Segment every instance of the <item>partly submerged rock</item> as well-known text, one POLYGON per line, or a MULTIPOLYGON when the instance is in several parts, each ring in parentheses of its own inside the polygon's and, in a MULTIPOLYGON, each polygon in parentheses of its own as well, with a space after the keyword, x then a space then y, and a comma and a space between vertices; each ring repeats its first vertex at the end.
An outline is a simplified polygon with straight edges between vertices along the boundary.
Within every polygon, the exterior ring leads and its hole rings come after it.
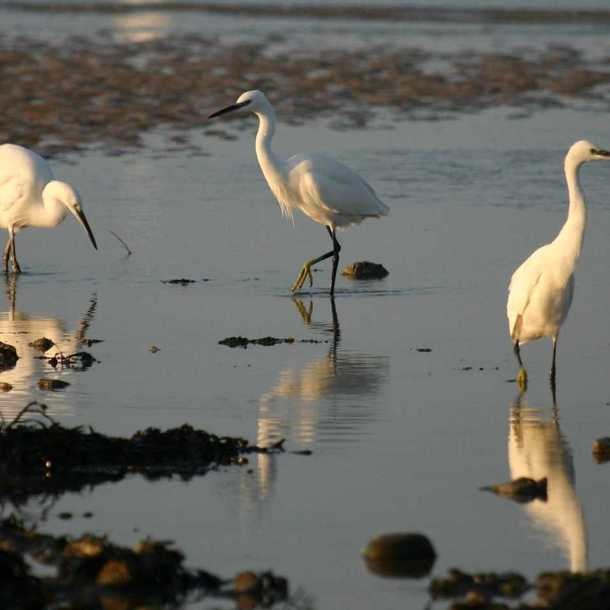
POLYGON ((610 461, 610 437, 603 437, 594 441, 592 450, 594 459, 599 463, 610 461))
POLYGON ((0 371, 12 368, 15 366, 19 357, 18 356, 15 347, 9 344, 0 341, 0 371))
POLYGON ((56 344, 51 340, 46 337, 42 337, 31 342, 27 345, 37 350, 44 353, 56 344))
POLYGON ((430 541, 425 535, 417 533, 392 533, 378 536, 372 539, 363 551, 363 555, 368 569, 373 573, 387 577, 399 577, 420 578, 427 575, 432 568, 436 559, 436 553, 430 541))
POLYGON ((367 261, 359 261, 345 267, 341 272, 343 276, 358 280, 379 279, 384 278, 390 274, 383 265, 367 261))
POLYGON ((538 498, 543 501, 547 501, 547 477, 543 478, 537 481, 526 476, 499 484, 479 488, 484 491, 488 491, 508 498, 520 503, 526 503, 538 498))
POLYGON ((59 379, 41 378, 38 382, 39 389, 44 390, 55 390, 62 389, 69 386, 70 383, 59 379))

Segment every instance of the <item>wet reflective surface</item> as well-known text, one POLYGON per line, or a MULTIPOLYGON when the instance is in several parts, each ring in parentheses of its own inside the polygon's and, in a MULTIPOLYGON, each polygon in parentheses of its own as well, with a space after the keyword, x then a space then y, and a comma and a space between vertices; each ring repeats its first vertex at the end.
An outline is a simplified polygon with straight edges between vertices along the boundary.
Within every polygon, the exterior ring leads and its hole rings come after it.
MULTIPOLYGON (((567 146, 583 136, 610 147, 610 133, 606 114, 554 108, 525 118, 502 108, 449 120, 396 124, 383 129, 337 132, 320 123, 300 128, 280 124, 274 145, 278 154, 327 150, 364 175, 392 209, 389 219, 370 221, 340 234, 342 265, 365 259, 385 264, 391 274, 380 282, 358 283, 340 277, 334 303, 327 295, 329 268, 321 266, 312 291, 293 299, 287 291, 303 261, 326 248, 328 236, 320 227, 299 215, 293 227, 283 221, 255 163, 252 119, 236 141, 224 142, 195 133, 207 156, 167 150, 166 133, 149 133, 145 149, 116 158, 93 151, 53 163, 57 175, 79 186, 101 252, 92 252, 81 229, 69 219, 55 231, 25 231, 16 238, 25 274, 16 282, 1 283, 0 340, 16 345, 21 360, 0 376, 15 389, 0 396, 0 410, 7 419, 32 398, 48 403, 51 414, 67 425, 90 425, 103 432, 126 435, 148 426, 171 427, 184 423, 265 444, 285 438, 287 449, 311 449, 313 455, 252 456, 247 466, 209 474, 188 483, 178 480, 153 483, 136 478, 60 498, 47 512, 45 527, 57 532, 92 530, 128 544, 148 534, 177 541, 191 563, 221 573, 272 567, 312 596, 314 608, 333 608, 424 607, 426 581, 385 579, 368 572, 360 554, 370 537, 390 531, 420 531, 431 537, 439 557, 434 569, 521 570, 530 575, 546 569, 597 567, 610 564, 607 540, 608 470, 591 459, 592 440, 610 433, 607 374, 610 353, 607 237, 610 233, 610 164, 592 164, 581 171, 590 222, 576 279, 576 297, 558 346, 557 405, 553 405, 547 379, 551 342, 536 342, 522 350, 531 377, 528 395, 515 399, 514 364, 504 312, 507 278, 526 253, 554 236, 564 219, 566 196, 561 164, 567 146), (480 485, 508 477, 548 478, 548 499, 519 506, 480 492, 480 485), (83 337, 104 340, 87 348, 99 362, 84 371, 54 368, 27 344, 45 335, 67 353, 81 350, 83 337), (231 349, 217 342, 236 335, 290 337, 312 342, 231 349), (35 386, 41 376, 57 377, 72 384, 60 392, 43 392, 35 386), (164 284, 164 280, 186 277, 197 281, 187 286, 164 284), (131 257, 109 231, 115 231, 134 251, 131 257), (64 510, 77 515, 68 522, 57 517, 64 510), (92 520, 77 516, 91 510, 92 520)), ((134 26, 117 24, 117 37, 134 26)))
POLYGON ((550 547, 559 547, 564 554, 569 568, 576 573, 588 570, 587 536, 582 504, 576 493, 574 465, 572 451, 568 442, 561 432, 559 408, 555 405, 550 413, 529 407, 523 396, 519 396, 510 408, 509 461, 511 478, 528 477, 537 480, 547 478, 547 496, 545 500, 536 499, 526 505, 525 509, 534 527, 542 533, 544 542, 550 547))

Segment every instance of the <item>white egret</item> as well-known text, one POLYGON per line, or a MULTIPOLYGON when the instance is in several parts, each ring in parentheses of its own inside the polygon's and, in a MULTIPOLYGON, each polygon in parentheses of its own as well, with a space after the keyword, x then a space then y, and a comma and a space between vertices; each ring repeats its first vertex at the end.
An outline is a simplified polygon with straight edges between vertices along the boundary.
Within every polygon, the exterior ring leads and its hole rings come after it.
POLYGON ((241 94, 235 103, 212 114, 208 118, 213 118, 229 112, 243 110, 256 114, 260 122, 256 138, 256 153, 263 174, 281 209, 283 216, 291 217, 295 208, 299 209, 307 216, 316 222, 325 226, 332 240, 333 249, 326 253, 305 263, 291 289, 294 293, 300 289, 307 278, 312 286, 311 267, 321 261, 333 257, 332 279, 330 293, 334 294, 336 274, 341 247, 336 236, 336 229, 359 223, 366 218, 386 216, 390 209, 379 200, 372 187, 356 173, 333 159, 320 154, 297 154, 284 160, 277 158, 271 149, 271 142, 276 126, 276 114, 271 104, 261 91, 253 90, 241 94))
POLYGON ((567 220, 554 240, 533 252, 514 272, 510 281, 507 305, 507 313, 510 335, 514 344, 514 351, 520 367, 518 378, 519 385, 524 386, 527 381, 527 374, 520 355, 520 345, 544 337, 550 337, 553 342, 553 351, 551 371, 551 385, 555 386, 556 356, 557 342, 561 326, 567 316, 572 300, 574 288, 574 272, 576 263, 581 251, 586 223, 586 210, 584 198, 579 182, 579 169, 586 161, 610 159, 610 151, 602 150, 585 140, 572 144, 565 157, 564 168, 569 197, 569 204, 567 220))
POLYGON ((55 180, 48 162, 32 151, 21 146, 7 143, 0 146, 0 227, 8 229, 9 237, 3 254, 4 272, 9 272, 9 257, 15 273, 22 272, 15 253, 15 234, 20 230, 27 227, 54 227, 62 222, 67 212, 70 212, 85 229, 93 245, 97 249, 96 242, 81 206, 80 196, 72 186, 64 182, 55 180))

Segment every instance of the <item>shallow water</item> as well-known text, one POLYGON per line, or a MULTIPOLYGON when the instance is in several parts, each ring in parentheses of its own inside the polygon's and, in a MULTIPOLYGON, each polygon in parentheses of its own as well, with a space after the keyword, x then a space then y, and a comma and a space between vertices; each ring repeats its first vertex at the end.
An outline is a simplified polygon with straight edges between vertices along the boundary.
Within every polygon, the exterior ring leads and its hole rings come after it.
MULTIPOLYGON (((590 453, 593 440, 610 432, 607 240, 610 229, 610 164, 590 164, 581 171, 591 217, 578 274, 575 300, 559 344, 557 409, 553 405, 546 378, 551 354, 549 342, 539 342, 522 350, 532 378, 528 395, 518 396, 504 312, 506 287, 511 271, 534 247, 552 238, 564 220, 566 196, 562 173, 562 156, 572 142, 586 136, 604 148, 610 146, 607 116, 592 111, 554 110, 527 116, 504 108, 445 121, 403 123, 376 130, 337 132, 320 123, 299 128, 280 125, 274 145, 279 154, 311 150, 327 150, 367 177, 391 208, 391 217, 341 232, 342 264, 365 259, 383 263, 391 273, 383 282, 357 283, 339 277, 334 311, 327 293, 329 269, 321 265, 313 291, 294 300, 287 292, 303 261, 329 248, 327 233, 299 214, 293 226, 283 220, 258 170, 253 149, 254 122, 231 143, 194 134, 205 155, 172 149, 166 133, 150 134, 143 150, 114 158, 95 151, 53 163, 58 176, 77 184, 101 251, 93 252, 83 231, 69 219, 55 231, 24 231, 16 240, 25 275, 6 285, 0 321, 0 340, 16 345, 21 358, 14 369, 0 374, 15 389, 0 396, 0 409, 7 418, 32 398, 46 402, 52 415, 67 425, 90 425, 103 432, 126 435, 148 426, 166 428, 186 422, 219 434, 240 435, 263 445, 286 437, 287 449, 312 449, 313 455, 254 456, 248 468, 234 467, 190 481, 148 482, 138 478, 63 497, 51 506, 45 527, 55 532, 93 530, 125 543, 147 536, 175 540, 193 565, 228 575, 245 568, 275 570, 311 596, 314 608, 424 607, 427 581, 389 580, 368 573, 359 555, 369 538, 382 532, 412 530, 429 534, 439 554, 434 574, 455 565, 472 570, 519 569, 531 575, 545 569, 607 566, 607 466, 595 464, 590 453), (477 489, 524 473, 549 480, 549 501, 519 506, 477 489), (27 344, 45 334, 65 353, 76 351, 82 337, 104 340, 87 348, 99 361, 86 370, 55 370, 27 344), (292 337, 317 341, 233 350, 217 342, 228 335, 292 337), (61 392, 43 392, 35 387, 41 376, 60 378, 72 384, 61 392), (186 288, 162 283, 178 276, 200 280, 186 288), (131 258, 109 231, 114 231, 134 250, 131 258), (64 510, 76 515, 68 522, 57 517, 64 510), (78 516, 90 509, 93 520, 78 516)), ((40 509, 34 501, 26 508, 35 515, 40 509)), ((445 44, 463 44, 457 36, 445 44)))
POLYGON ((144 482, 136 477, 80 495, 67 494, 53 506, 46 526, 55 531, 96 530, 117 540, 134 541, 147 534, 175 540, 187 553, 189 562, 228 574, 245 567, 273 568, 314 598, 315 608, 370 608, 375 604, 424 603, 426 581, 385 580, 368 573, 358 554, 371 536, 385 531, 416 530, 429 534, 439 553, 436 574, 455 564, 468 569, 520 569, 532 575, 541 569, 607 565, 605 468, 592 462, 591 442, 608 431, 608 388, 605 376, 610 350, 606 319, 608 295, 606 236, 610 230, 609 167, 601 163, 584 167, 583 181, 590 203, 590 228, 578 275, 575 303, 559 344, 558 425, 546 381, 551 345, 540 343, 523 349, 532 379, 517 419, 515 369, 504 321, 505 286, 511 270, 528 251, 555 233, 566 211, 561 165, 564 148, 581 134, 595 134, 600 146, 610 139, 603 117, 560 110, 527 120, 506 119, 507 112, 497 111, 449 122, 403 124, 392 130, 343 133, 281 126, 276 143, 277 152, 327 148, 366 176, 392 208, 391 218, 367 223, 341 234, 343 262, 367 258, 384 263, 391 273, 384 281, 357 284, 340 278, 336 300, 336 326, 328 294, 328 268, 316 273, 313 293, 291 299, 287 290, 302 261, 327 247, 327 236, 317 225, 297 215, 294 228, 283 220, 258 172, 249 131, 238 142, 207 142, 211 155, 153 154, 164 143, 162 134, 150 138, 149 151, 114 159, 90 153, 55 166, 57 174, 78 184, 101 248, 95 254, 79 226, 69 221, 54 232, 30 231, 18 235, 18 252, 28 272, 8 287, 1 339, 16 344, 22 357, 15 369, 0 374, 16 388, 0 397, 4 416, 19 409, 27 398, 43 399, 62 422, 125 435, 147 426, 170 427, 187 422, 220 434, 242 435, 263 445, 285 437, 287 449, 312 449, 313 456, 254 456, 248 468, 233 468, 191 481, 144 482), (520 506, 479 491, 478 486, 511 478, 526 463, 549 480, 549 502, 520 506), (54 371, 25 344, 45 334, 67 352, 74 349, 77 334, 105 341, 88 348, 100 362, 85 371, 54 371), (321 341, 240 350, 217 344, 229 335, 293 337, 321 341), (58 377, 72 383, 65 391, 50 393, 34 389, 41 375, 58 377), (208 280, 185 287, 162 284, 174 276, 208 280), (130 258, 107 229, 116 231, 135 252, 130 258), (56 516, 63 510, 77 515, 67 523, 56 516), (93 521, 78 518, 86 509, 95 512, 93 521))

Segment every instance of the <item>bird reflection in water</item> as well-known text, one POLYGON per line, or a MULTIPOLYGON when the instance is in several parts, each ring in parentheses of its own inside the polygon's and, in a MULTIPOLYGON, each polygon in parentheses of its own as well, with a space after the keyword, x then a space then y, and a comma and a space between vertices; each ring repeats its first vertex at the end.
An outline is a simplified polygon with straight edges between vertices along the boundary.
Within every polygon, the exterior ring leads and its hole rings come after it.
POLYGON ((571 572, 587 571, 587 537, 583 510, 575 489, 575 477, 572 452, 566 438, 561 432, 558 408, 554 401, 552 413, 545 415, 544 410, 528 407, 523 391, 511 405, 510 410, 508 453, 511 478, 527 477, 537 480, 547 477, 547 501, 536 499, 522 506, 535 526, 543 531, 549 542, 563 550, 569 561, 571 572))
MULTIPOLYGON (((35 390, 38 379, 42 377, 59 377, 46 359, 41 359, 42 352, 29 344, 43 337, 50 339, 56 345, 47 351, 45 355, 52 355, 59 351, 66 355, 81 351, 87 332, 94 317, 97 305, 97 294, 92 294, 86 310, 73 331, 67 330, 65 322, 61 319, 52 317, 47 314, 30 314, 17 308, 17 287, 19 280, 18 275, 10 275, 5 278, 8 310, 0 313, 0 340, 15 347, 19 358, 15 367, 0 372, 0 381, 14 386, 10 392, 0 394, 0 414, 6 419, 11 419, 21 410, 27 401, 35 398, 35 390)), ((66 403, 66 394, 57 392, 44 397, 48 405, 50 414, 72 412, 72 407, 66 403)))
MULTIPOLYGON (((342 335, 334 299, 330 297, 331 321, 313 321, 313 300, 306 304, 294 297, 293 302, 306 327, 320 334, 322 338, 327 339, 329 347, 324 355, 320 355, 303 365, 296 362, 282 369, 274 386, 262 395, 259 401, 257 428, 257 445, 266 447, 282 439, 286 439, 286 447, 309 449, 317 441, 337 443, 357 440, 366 426, 377 420, 373 396, 378 394, 388 375, 389 361, 387 356, 374 355, 340 349, 342 335)), ((272 489, 276 475, 274 456, 257 454, 256 475, 244 480, 245 488, 242 498, 252 505, 269 495, 272 489)))

